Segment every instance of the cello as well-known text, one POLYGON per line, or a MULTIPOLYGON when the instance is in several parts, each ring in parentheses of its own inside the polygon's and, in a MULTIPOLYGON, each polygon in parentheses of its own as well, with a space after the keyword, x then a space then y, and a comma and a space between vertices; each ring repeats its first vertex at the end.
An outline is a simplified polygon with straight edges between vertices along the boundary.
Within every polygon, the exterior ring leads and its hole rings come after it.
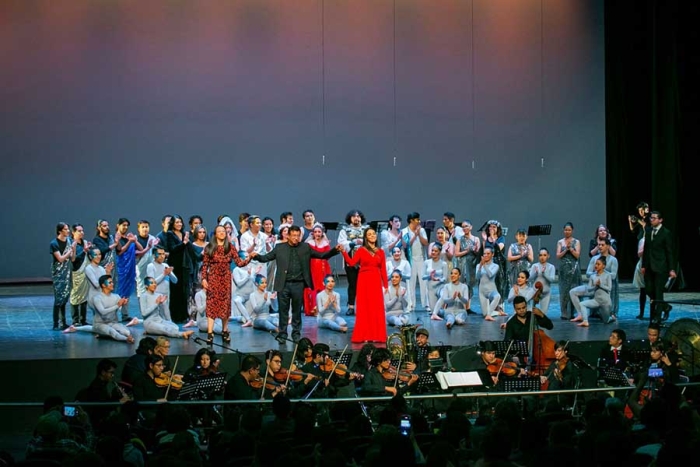
POLYGON ((535 376, 542 375, 550 365, 550 364, 556 360, 554 352, 555 350, 555 341, 536 325, 536 315, 535 310, 541 314, 542 312, 536 306, 539 302, 542 291, 542 283, 538 281, 535 284, 536 291, 532 299, 533 303, 533 310, 530 317, 530 327, 529 334, 531 337, 528 347, 528 363, 530 367, 529 373, 535 376))

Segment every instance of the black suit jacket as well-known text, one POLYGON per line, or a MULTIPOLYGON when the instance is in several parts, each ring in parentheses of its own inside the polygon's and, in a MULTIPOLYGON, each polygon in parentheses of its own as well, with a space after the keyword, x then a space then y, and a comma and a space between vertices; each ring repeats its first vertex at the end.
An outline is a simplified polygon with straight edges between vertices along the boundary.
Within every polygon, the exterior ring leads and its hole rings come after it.
POLYGON ((652 229, 648 229, 645 233, 645 239, 642 263, 643 267, 661 275, 667 275, 670 270, 674 269, 671 232, 662 225, 652 241, 652 229))
POLYGON ((602 366, 614 367, 624 371, 634 359, 633 348, 628 344, 626 342, 618 352, 617 363, 614 358, 614 353, 611 349, 611 345, 607 344, 602 348, 599 357, 599 364, 602 366))
MULTIPOLYGON (((286 243, 280 243, 270 252, 264 255, 255 256, 255 260, 263 263, 276 260, 276 268, 274 290, 280 292, 284 289, 289 265, 289 259, 291 247, 286 243)), ((334 249, 324 253, 320 253, 309 246, 309 244, 301 242, 295 247, 300 261, 305 287, 309 288, 313 288, 310 270, 310 258, 324 259, 328 259, 340 253, 334 249)))

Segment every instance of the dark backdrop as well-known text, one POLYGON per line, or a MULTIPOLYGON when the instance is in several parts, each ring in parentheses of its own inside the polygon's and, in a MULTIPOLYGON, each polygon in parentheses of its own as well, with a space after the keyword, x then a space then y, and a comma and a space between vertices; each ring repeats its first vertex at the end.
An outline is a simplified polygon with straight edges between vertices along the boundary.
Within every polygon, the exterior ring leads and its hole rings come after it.
POLYGON ((163 213, 202 214, 209 228, 218 214, 246 211, 275 217, 289 209, 300 219, 302 209, 312 207, 321 221, 341 221, 349 209, 360 208, 372 220, 416 210, 426 219, 439 219, 447 209, 479 226, 492 217, 512 229, 533 224, 554 224, 552 235, 541 242, 552 249, 566 220, 577 224, 577 236, 587 243, 597 224, 606 220, 603 2, 586 0, 398 0, 263 0, 202 2, 73 0, 68 2, 13 0, 0 2, 0 120, 2 168, 0 184, 4 223, 0 239, 0 280, 48 277, 50 269, 49 244, 58 221, 82 222, 91 235, 97 218, 106 218, 114 226, 118 217, 149 220, 156 232, 163 213))
POLYGON ((700 3, 674 0, 659 2, 650 0, 605 2, 606 61, 606 132, 608 212, 609 223, 621 243, 621 277, 631 277, 635 261, 636 239, 628 232, 627 217, 641 199, 662 212, 664 223, 675 235, 676 254, 679 260, 682 278, 678 285, 684 284, 687 290, 700 290, 700 251, 699 247, 700 218, 697 214, 698 192, 697 172, 698 138, 700 131, 700 100, 698 96, 698 84, 700 80, 700 39, 697 26, 700 19, 700 3))

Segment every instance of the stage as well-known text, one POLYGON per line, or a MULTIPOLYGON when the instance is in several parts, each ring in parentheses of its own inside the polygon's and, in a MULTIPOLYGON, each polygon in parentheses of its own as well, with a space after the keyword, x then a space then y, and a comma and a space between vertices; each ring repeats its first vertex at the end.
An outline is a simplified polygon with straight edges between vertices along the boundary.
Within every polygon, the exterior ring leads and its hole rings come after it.
MULTIPOLYGON (((103 338, 97 338, 91 333, 64 333, 52 330, 52 290, 49 284, 38 285, 4 286, 0 289, 0 331, 3 337, 0 343, 0 361, 125 358, 133 354, 136 346, 103 338)), ((546 333, 555 340, 568 340, 572 342, 606 341, 612 329, 619 327, 625 330, 630 341, 645 339, 647 322, 635 319, 638 313, 638 292, 629 284, 620 284, 620 309, 617 323, 605 324, 593 318, 588 329, 560 319, 558 289, 555 284, 548 315, 554 324, 554 329, 546 333)), ((484 321, 480 313, 478 301, 472 300, 472 309, 478 314, 469 316, 466 325, 446 329, 444 321, 432 321, 428 313, 421 309, 411 313, 411 322, 430 330, 430 343, 460 347, 474 345, 483 340, 503 340, 504 332, 499 326, 507 317, 498 318, 495 322, 484 321)), ((280 346, 272 334, 231 323, 231 348, 244 353, 261 353, 271 348, 291 353, 294 347, 292 342, 280 346)), ((355 317, 343 317, 348 321, 349 333, 340 333, 317 328, 315 318, 303 317, 303 335, 315 342, 326 342, 334 350, 341 350, 348 346, 348 351, 358 351, 361 345, 350 342, 355 317)), ((171 355, 192 356, 201 346, 193 340, 171 339, 171 355)), ((680 318, 699 318, 700 305, 688 304, 675 304, 667 325, 680 318)), ((681 300, 700 304, 700 293, 678 293, 666 294, 667 301, 681 300)), ((342 304, 346 299, 345 278, 341 276, 336 290, 341 294, 342 304)), ((137 342, 145 334, 141 324, 130 328, 137 342)), ((130 300, 130 315, 139 316, 136 296, 130 300)), ((236 352, 215 347, 225 357, 236 352)), ((194 337, 206 338, 206 333, 195 333, 194 337)), ((397 328, 387 327, 387 333, 397 332, 397 328)), ((221 344, 221 336, 215 336, 215 342, 221 344)), ((510 315, 513 308, 509 306, 505 309, 510 315)), ((644 315, 649 315, 648 304, 644 315)))

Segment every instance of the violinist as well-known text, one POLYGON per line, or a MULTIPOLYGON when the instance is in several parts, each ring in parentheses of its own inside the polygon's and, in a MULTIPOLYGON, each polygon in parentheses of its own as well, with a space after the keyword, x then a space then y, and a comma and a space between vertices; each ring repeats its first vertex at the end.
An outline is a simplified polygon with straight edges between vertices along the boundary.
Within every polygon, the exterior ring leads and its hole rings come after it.
POLYGON ((534 314, 537 326, 549 330, 553 329, 553 323, 539 308, 534 307, 532 312, 527 310, 527 301, 525 297, 520 296, 516 296, 513 301, 515 313, 506 323, 500 326, 505 329, 505 335, 504 340, 509 341, 513 340, 520 341, 529 342, 530 338, 531 320, 534 314))
POLYGON ((379 348, 373 352, 372 361, 372 367, 368 372, 365 378, 360 392, 362 396, 380 396, 391 395, 393 396, 407 392, 410 387, 418 381, 417 375, 411 375, 408 379, 406 386, 400 388, 392 382, 390 383, 383 375, 391 371, 391 354, 387 349, 379 348))
POLYGON ((628 403, 633 413, 636 417, 640 417, 642 405, 646 397, 653 397, 655 392, 659 390, 664 384, 669 383, 676 384, 679 380, 679 371, 678 367, 671 359, 668 353, 665 344, 661 342, 657 342, 651 345, 650 358, 639 373, 635 378, 635 389, 630 395, 628 403))
POLYGON ((312 350, 314 345, 312 341, 307 337, 303 337, 298 341, 297 360, 299 360, 294 362, 298 368, 307 363, 312 362, 312 350))
MULTIPOLYGON (((163 374, 164 364, 162 356, 154 354, 146 357, 146 371, 142 374, 138 376, 133 385, 133 396, 136 401, 153 401, 166 402, 166 398, 167 386, 159 386, 155 380, 163 374)), ((172 399, 176 392, 170 391, 167 395, 172 399)))
POLYGON ((216 374, 218 373, 218 366, 220 361, 215 351, 205 348, 201 348, 196 352, 194 359, 194 365, 186 371, 182 381, 189 382, 201 376, 206 376, 216 374))
POLYGON ((365 343, 361 349, 355 362, 351 366, 351 371, 363 376, 355 379, 355 384, 357 387, 361 386, 362 381, 372 367, 372 357, 373 353, 376 349, 375 345, 371 343, 365 343))
POLYGON ((494 386, 498 384, 502 379, 518 376, 524 371, 517 367, 517 364, 509 357, 505 361, 496 357, 496 345, 491 341, 483 341, 479 343, 479 351, 473 353, 463 365, 465 369, 459 368, 463 371, 474 371, 481 372, 485 370, 489 373, 494 386))
POLYGON ((260 369, 261 363, 259 359, 252 355, 248 355, 242 359, 240 370, 235 375, 231 377, 227 383, 224 396, 226 400, 253 400, 260 399, 260 392, 252 386, 253 382, 260 380, 260 369))
POLYGON ((319 378, 311 374, 306 374, 296 370, 296 366, 292 366, 292 375, 288 375, 289 370, 283 367, 283 357, 280 351, 270 349, 265 354, 265 358, 266 366, 265 373, 260 377, 264 379, 265 386, 264 399, 270 399, 284 393, 290 398, 297 398, 301 396, 303 391, 304 386, 319 378), (294 386, 290 385, 294 381, 300 381, 301 384, 294 386))
POLYGON ((329 356, 330 347, 326 344, 322 343, 316 343, 311 350, 312 356, 312 360, 302 366, 301 371, 307 373, 320 377, 322 380, 311 381, 303 386, 302 394, 307 395, 312 392, 313 397, 335 397, 337 390, 331 383, 332 374, 327 370, 329 361, 332 362, 329 356))
POLYGON ((570 360, 568 354, 568 341, 558 341, 555 345, 554 355, 555 359, 540 378, 541 384, 549 390, 557 390, 576 389, 580 376, 578 369, 570 360))

